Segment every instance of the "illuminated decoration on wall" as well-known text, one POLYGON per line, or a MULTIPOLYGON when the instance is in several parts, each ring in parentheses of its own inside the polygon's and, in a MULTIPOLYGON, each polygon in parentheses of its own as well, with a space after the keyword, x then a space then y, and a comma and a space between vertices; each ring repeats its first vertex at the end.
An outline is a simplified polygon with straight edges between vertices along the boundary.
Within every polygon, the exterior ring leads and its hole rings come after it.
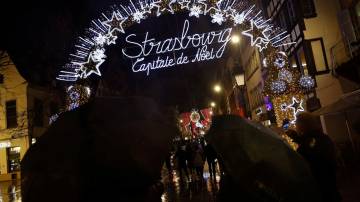
POLYGON ((275 94, 280 94, 286 91, 287 87, 285 82, 281 80, 276 80, 271 83, 271 87, 270 87, 272 92, 277 93, 275 94))
POLYGON ((287 57, 285 53, 281 51, 277 53, 277 57, 275 59, 274 64, 276 67, 281 69, 282 68, 286 66, 287 57))
POLYGON ((301 112, 304 111, 305 107, 303 104, 305 100, 305 93, 312 90, 313 87, 306 88, 301 85, 301 83, 305 83, 305 81, 313 81, 312 77, 306 76, 301 76, 300 71, 296 68, 290 67, 286 54, 282 52, 279 52, 275 49, 269 49, 266 57, 266 61, 267 65, 266 69, 268 72, 265 81, 264 94, 270 97, 273 104, 278 127, 282 127, 283 120, 290 120, 291 126, 289 127, 293 127, 296 122, 296 115, 301 112))
POLYGON ((193 110, 190 115, 190 120, 195 123, 199 122, 200 118, 201 118, 199 113, 195 110, 193 110))
POLYGON ((299 83, 302 87, 306 89, 310 89, 314 88, 315 84, 315 80, 312 77, 304 75, 305 76, 303 76, 299 79, 299 83))
MULTIPOLYGON (((244 30, 243 34, 251 38, 252 45, 258 47, 261 52, 271 46, 275 48, 293 43, 288 43, 289 35, 284 31, 269 23, 269 20, 264 18, 260 11, 256 10, 255 6, 250 6, 242 1, 238 0, 130 0, 128 5, 121 4, 113 6, 111 11, 103 13, 99 18, 91 21, 91 25, 86 31, 84 36, 80 36, 74 53, 70 54, 70 62, 64 65, 63 69, 57 77, 58 80, 74 82, 80 79, 85 79, 92 75, 102 76, 100 66, 106 60, 105 50, 108 45, 115 44, 117 39, 120 34, 125 34, 128 27, 135 23, 140 23, 150 17, 158 17, 167 14, 175 14, 181 12, 188 12, 190 17, 211 16, 211 22, 220 25, 229 22, 236 26, 240 26, 244 30)), ((142 61, 139 56, 137 63, 143 62, 143 67, 133 68, 138 71, 148 72, 151 67, 154 69, 166 66, 170 67, 175 65, 186 64, 186 62, 176 63, 174 58, 171 64, 170 59, 171 58, 153 61, 152 65, 148 62, 142 61), (154 65, 154 63, 163 63, 163 65, 154 65)), ((203 56, 209 53, 201 48, 203 56)), ((201 58, 192 62, 198 62, 203 61, 201 58)), ((233 28, 229 28, 225 30, 230 30, 233 28)))
POLYGON ((51 116, 50 115, 49 121, 49 125, 53 124, 59 117, 59 114, 55 114, 51 116))
POLYGON ((297 118, 296 118, 298 113, 304 111, 303 104, 303 100, 302 98, 299 102, 295 97, 292 97, 292 103, 287 107, 291 109, 292 109, 293 113, 293 117, 295 117, 292 120, 293 125, 295 123, 297 118))
POLYGON ((278 77, 278 79, 285 81, 288 83, 291 83, 293 80, 293 76, 291 72, 289 70, 285 69, 281 69, 279 72, 278 77))
POLYGON ((89 87, 77 84, 76 85, 72 85, 67 88, 67 110, 70 111, 86 103, 90 97, 91 93, 91 91, 89 87))
POLYGON ((284 95, 278 96, 273 98, 272 101, 274 105, 274 109, 277 120, 277 124, 280 128, 283 124, 283 120, 288 119, 292 125, 291 127, 293 127, 296 122, 296 115, 301 112, 304 111, 304 102, 303 102, 305 98, 303 94, 298 94, 294 95, 284 95), (295 100, 295 102, 292 101, 295 100))
POLYGON ((213 113, 211 108, 206 108, 208 109, 196 110, 192 110, 191 112, 185 113, 180 114, 179 120, 180 126, 180 131, 182 132, 183 136, 191 136, 190 138, 196 137, 199 135, 205 134, 206 131, 210 128, 211 118, 213 113))

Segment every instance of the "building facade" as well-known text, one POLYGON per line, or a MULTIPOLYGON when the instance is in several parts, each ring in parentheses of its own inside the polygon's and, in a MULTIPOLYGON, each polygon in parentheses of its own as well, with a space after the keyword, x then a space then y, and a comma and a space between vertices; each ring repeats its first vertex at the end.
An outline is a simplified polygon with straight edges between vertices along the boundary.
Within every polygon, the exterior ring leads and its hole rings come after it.
POLYGON ((16 178, 20 178, 20 162, 28 149, 43 132, 48 125, 48 118, 50 114, 50 104, 49 100, 51 97, 46 90, 39 88, 33 87, 22 77, 6 52, 1 51, 0 84, 0 181, 10 180, 16 178))

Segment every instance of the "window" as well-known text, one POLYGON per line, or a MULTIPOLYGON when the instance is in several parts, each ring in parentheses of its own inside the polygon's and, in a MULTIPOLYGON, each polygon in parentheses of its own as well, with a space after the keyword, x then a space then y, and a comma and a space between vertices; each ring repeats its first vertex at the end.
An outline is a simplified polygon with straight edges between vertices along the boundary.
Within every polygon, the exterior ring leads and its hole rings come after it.
POLYGON ((44 115, 43 110, 43 102, 39 99, 35 98, 34 103, 34 125, 37 126, 43 126, 43 119, 44 115))
POLYGON ((19 147, 10 147, 12 148, 7 148, 7 152, 8 166, 8 171, 10 172, 19 171, 20 169, 20 152, 21 148, 19 147))
POLYGON ((316 17, 316 11, 315 7, 314 0, 301 0, 302 4, 303 14, 304 18, 309 18, 316 17))
POLYGON ((7 101, 6 104, 6 116, 7 128, 13 128, 17 127, 17 113, 16 104, 16 100, 11 100, 13 101, 7 101))
POLYGON ((327 61, 325 49, 324 44, 322 38, 317 38, 319 39, 313 39, 309 40, 313 58, 313 60, 315 68, 317 74, 326 73, 328 73, 329 69, 327 61))

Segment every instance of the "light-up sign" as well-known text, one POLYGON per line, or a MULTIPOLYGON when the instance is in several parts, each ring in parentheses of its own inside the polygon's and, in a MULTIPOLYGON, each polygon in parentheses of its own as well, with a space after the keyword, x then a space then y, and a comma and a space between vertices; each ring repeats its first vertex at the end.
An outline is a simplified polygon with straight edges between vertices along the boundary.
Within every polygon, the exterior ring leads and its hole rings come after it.
POLYGON ((217 59, 221 58, 223 55, 227 45, 231 39, 232 28, 228 28, 216 31, 212 31, 205 33, 199 33, 189 34, 190 25, 189 20, 185 20, 182 31, 181 36, 178 37, 168 38, 164 40, 158 40, 155 38, 151 38, 149 32, 146 32, 142 42, 137 42, 138 36, 135 34, 130 34, 126 36, 125 41, 126 42, 125 47, 131 47, 131 51, 126 48, 122 48, 122 53, 126 58, 133 59, 132 70, 134 72, 145 72, 148 76, 152 70, 170 67, 178 65, 217 59), (190 54, 186 52, 190 49, 196 49, 195 54, 190 54), (152 59, 146 59, 151 55, 152 59))

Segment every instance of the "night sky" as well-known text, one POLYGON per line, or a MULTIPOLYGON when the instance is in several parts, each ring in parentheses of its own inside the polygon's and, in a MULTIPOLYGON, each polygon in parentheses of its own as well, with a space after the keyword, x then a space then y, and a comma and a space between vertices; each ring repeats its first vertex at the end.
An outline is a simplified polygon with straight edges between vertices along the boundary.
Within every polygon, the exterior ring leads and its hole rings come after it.
MULTIPOLYGON (((59 70, 68 60, 68 55, 72 52, 78 36, 82 35, 92 19, 96 18, 103 12, 109 10, 110 6, 124 1, 97 1, 93 0, 71 1, 64 1, 56 0, 47 2, 29 2, 25 3, 17 1, 2 7, 1 18, 4 25, 1 32, 0 48, 7 50, 23 76, 28 80, 39 85, 47 85, 53 82, 59 70)), ((179 105, 181 111, 186 111, 192 108, 199 108, 206 107, 213 98, 212 86, 217 82, 220 73, 225 66, 228 57, 227 50, 222 59, 212 61, 178 66, 152 73, 148 76, 141 73, 134 74, 131 70, 131 63, 123 57, 121 51, 122 47, 120 41, 124 39, 117 39, 117 45, 108 47, 106 52, 107 60, 101 67, 103 74, 102 80, 108 87, 113 88, 124 95, 143 95, 153 97, 162 104, 171 105, 179 105)), ((176 15, 169 15, 158 18, 154 17, 148 19, 127 29, 126 33, 136 33, 143 34, 147 31, 159 38, 173 37, 180 34, 185 19, 189 17, 185 13, 176 15)), ((222 29, 226 27, 212 24, 210 18, 206 16, 199 19, 190 18, 190 32, 207 32, 222 29)), ((95 76, 96 81, 100 79, 95 76)))

